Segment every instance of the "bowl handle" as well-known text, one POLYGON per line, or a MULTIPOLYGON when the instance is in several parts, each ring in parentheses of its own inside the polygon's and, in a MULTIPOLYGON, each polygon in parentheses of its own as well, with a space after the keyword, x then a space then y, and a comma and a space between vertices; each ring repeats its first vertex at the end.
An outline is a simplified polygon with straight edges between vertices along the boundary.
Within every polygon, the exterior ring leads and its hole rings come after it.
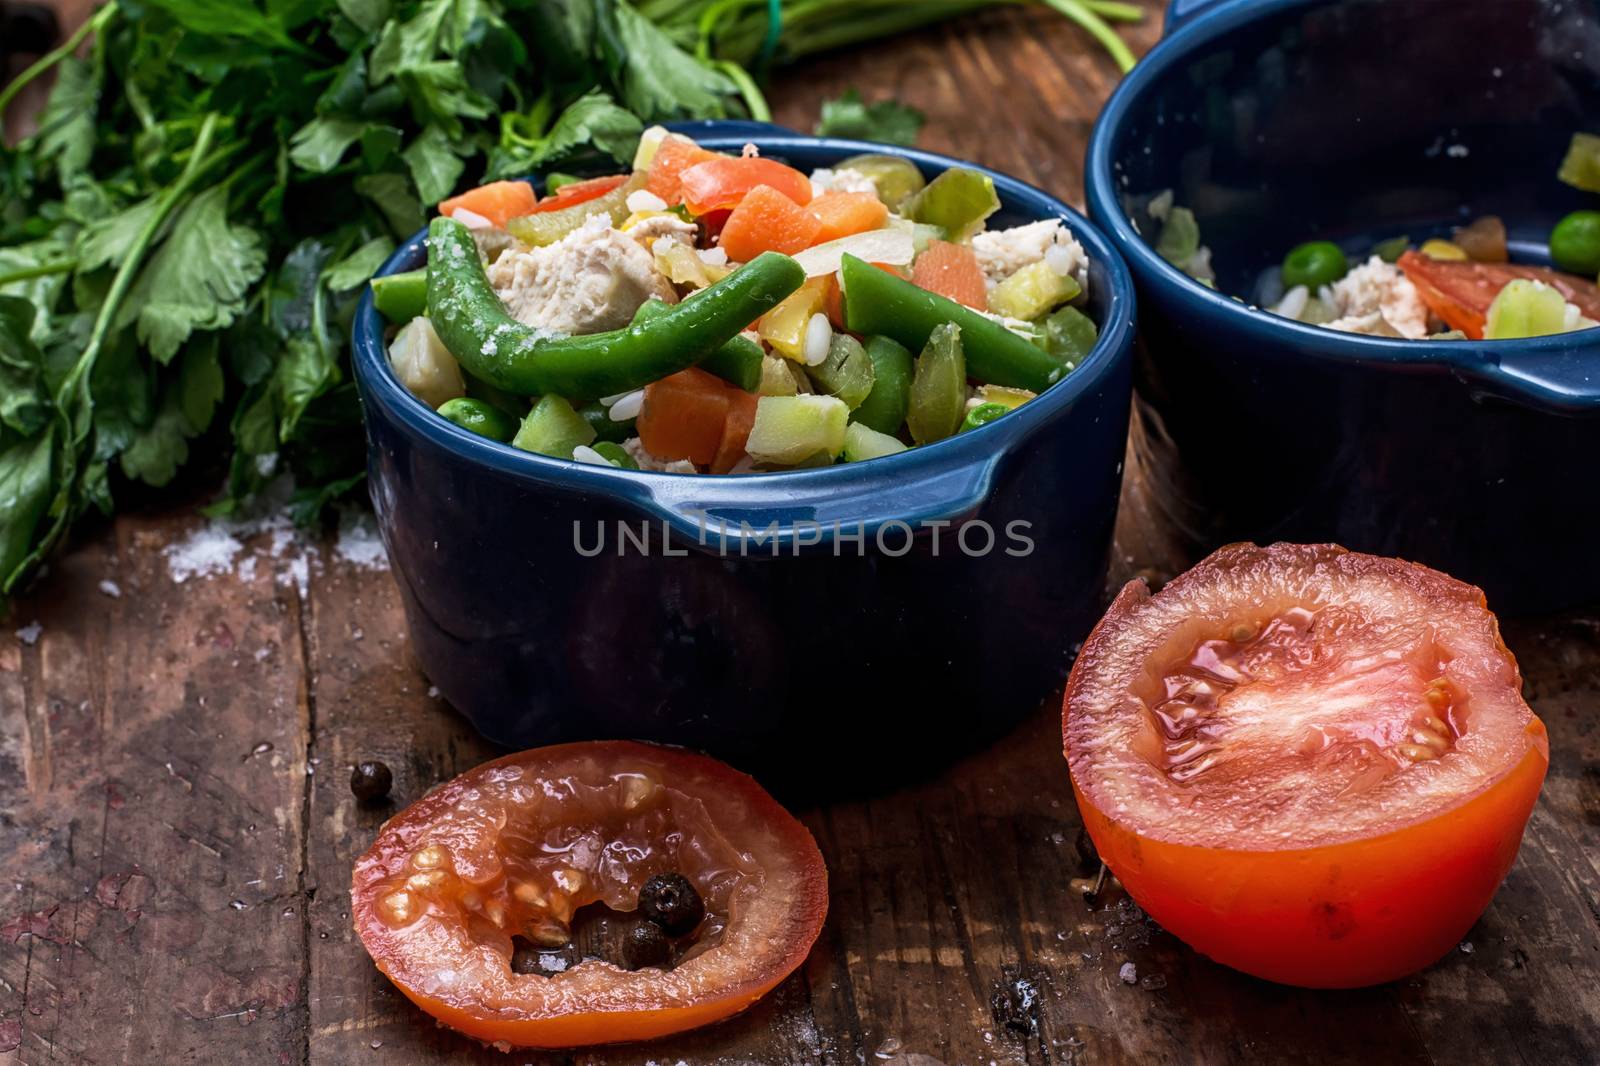
MULTIPOLYGON (((874 461, 880 471, 858 468, 859 476, 842 485, 835 479, 790 474, 677 477, 636 481, 635 505, 651 520, 674 532, 678 539, 724 555, 790 554, 812 545, 832 546, 859 552, 878 540, 898 549, 915 532, 956 526, 971 518, 989 496, 1000 457, 992 454, 981 461, 950 464, 905 477, 904 464, 893 459, 874 461)), ((993 531, 1003 543, 1006 530, 993 531)))
POLYGON ((1541 411, 1556 411, 1573 415, 1600 416, 1600 354, 1593 345, 1549 352, 1519 354, 1502 360, 1457 368, 1479 391, 1521 406, 1541 411))
POLYGON ((1189 21, 1206 10, 1220 5, 1224 0, 1170 0, 1165 17, 1163 36, 1170 36, 1182 24, 1189 21))

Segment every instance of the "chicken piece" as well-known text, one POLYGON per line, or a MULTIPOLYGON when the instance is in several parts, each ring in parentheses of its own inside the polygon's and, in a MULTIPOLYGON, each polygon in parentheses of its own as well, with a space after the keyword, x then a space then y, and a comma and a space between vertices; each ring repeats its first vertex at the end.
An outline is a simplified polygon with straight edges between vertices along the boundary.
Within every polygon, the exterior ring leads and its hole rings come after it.
POLYGON ((1352 269, 1342 278, 1319 291, 1319 298, 1331 308, 1336 318, 1327 324, 1328 328, 1371 335, 1420 339, 1430 335, 1429 312, 1414 284, 1395 266, 1374 255, 1366 263, 1352 269))
POLYGON ((588 334, 626 327, 641 304, 653 297, 674 302, 676 295, 669 281, 656 269, 654 259, 639 241, 613 227, 605 215, 594 215, 565 238, 549 246, 507 251, 488 267, 488 279, 511 315, 525 325, 557 334, 588 334))
POLYGON ((980 232, 973 237, 971 243, 990 290, 1018 270, 1035 262, 1049 258, 1053 269, 1063 276, 1072 276, 1086 292, 1088 287, 1088 258, 1082 247, 1059 220, 1046 219, 1004 230, 980 232))
POLYGON ((459 364, 440 339, 426 315, 413 319, 398 331, 388 351, 391 368, 404 387, 430 407, 437 408, 449 400, 464 396, 466 392, 464 380, 459 364))
POLYGON ((663 238, 676 241, 693 247, 699 235, 699 226, 671 212, 654 212, 636 216, 624 225, 624 232, 647 248, 652 248, 656 241, 663 238))
POLYGON ((876 194, 876 184, 867 174, 853 168, 844 167, 840 168, 821 168, 814 170, 810 176, 814 197, 830 191, 845 192, 864 192, 876 194))

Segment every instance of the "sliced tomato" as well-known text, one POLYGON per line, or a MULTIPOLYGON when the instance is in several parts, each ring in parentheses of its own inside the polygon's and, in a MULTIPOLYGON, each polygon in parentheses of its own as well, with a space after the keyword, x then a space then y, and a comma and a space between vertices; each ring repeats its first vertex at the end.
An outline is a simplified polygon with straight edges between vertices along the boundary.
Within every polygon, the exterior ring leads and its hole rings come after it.
POLYGON ((759 186, 769 186, 800 206, 808 205, 813 197, 810 179, 800 171, 774 160, 757 157, 719 157, 696 164, 680 174, 683 202, 694 215, 736 207, 749 192, 759 186))
POLYGON ((352 889, 354 927, 380 970, 420 1007, 446 1025, 484 1041, 524 1047, 570 1047, 653 1038, 714 1022, 746 1008, 801 964, 822 927, 827 905, 826 869, 810 833, 749 777, 698 753, 629 742, 592 742, 533 749, 482 765, 433 790, 385 824, 371 848, 355 864, 352 889), (528 937, 547 947, 559 940, 580 908, 599 906, 633 913, 646 880, 669 871, 686 876, 704 901, 705 919, 674 948, 675 965, 627 970, 593 957, 556 972, 512 972, 515 937, 528 937))
POLYGON ((1521 697, 1519 671, 1479 590, 1416 564, 1319 546, 1225 547, 1152 596, 1140 581, 1125 587, 1083 647, 1067 685, 1064 713, 1065 746, 1081 814, 1102 858, 1151 917, 1190 945, 1221 963, 1270 980, 1312 987, 1357 987, 1396 979, 1434 962, 1462 940, 1510 869, 1549 763, 1546 730, 1521 697))
POLYGON ((1589 318, 1600 318, 1600 286, 1583 278, 1537 265, 1438 260, 1409 249, 1399 258, 1398 265, 1433 313, 1449 325, 1474 339, 1483 339, 1488 308, 1507 282, 1520 278, 1539 281, 1558 289, 1566 300, 1578 306, 1589 318))
POLYGON ((645 189, 662 198, 668 205, 676 205, 683 202, 683 192, 680 177, 685 170, 700 163, 727 157, 702 148, 691 139, 677 134, 669 134, 660 143, 648 169, 645 189))
POLYGON ((618 188, 628 180, 628 175, 611 175, 571 183, 563 186, 555 193, 542 200, 530 211, 523 212, 524 215, 553 211, 594 200, 618 188))

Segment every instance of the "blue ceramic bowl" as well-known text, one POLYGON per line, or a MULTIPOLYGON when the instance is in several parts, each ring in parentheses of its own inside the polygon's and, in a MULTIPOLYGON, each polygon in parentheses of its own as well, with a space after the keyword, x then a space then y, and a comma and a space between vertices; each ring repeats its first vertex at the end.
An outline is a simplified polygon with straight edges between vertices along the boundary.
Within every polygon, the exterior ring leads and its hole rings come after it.
MULTIPOLYGON (((419 662, 441 693, 491 739, 513 747, 593 737, 640 737, 685 744, 839 786, 846 766, 890 773, 920 753, 969 748, 973 738, 1005 727, 1050 694, 1101 604, 1121 472, 1131 387, 1132 285, 1118 257, 1082 217, 1037 189, 994 173, 1003 208, 994 225, 1060 216, 1091 256, 1090 312, 1102 331, 1095 350, 1071 376, 1017 413, 955 438, 863 464, 763 475, 716 477, 623 471, 528 454, 464 431, 441 419, 398 384, 387 363, 383 323, 367 298, 354 328, 354 366, 365 408, 372 494, 419 662)), ((746 141, 806 171, 863 151, 894 151, 933 175, 957 161, 922 152, 798 135, 771 126, 717 122, 679 127, 710 148, 736 152, 746 141)), ((421 233, 396 253, 381 273, 411 270, 424 262, 421 233)))
POLYGON ((1195 532, 1211 545, 1240 538, 1324 541, 1421 560, 1485 587, 1495 607, 1539 610, 1599 596, 1600 331, 1524 341, 1434 342, 1383 340, 1300 325, 1246 305, 1258 276, 1300 241, 1324 237, 1366 252, 1376 239, 1405 234, 1418 241, 1480 214, 1499 214, 1509 225, 1515 259, 1541 258, 1551 225, 1571 209, 1600 207, 1600 198, 1557 183, 1555 172, 1573 132, 1600 127, 1600 14, 1595 3, 1528 0, 1177 0, 1169 11, 1166 37, 1124 81, 1103 111, 1091 140, 1087 170, 1088 209, 1131 267, 1142 311, 1140 395, 1177 448, 1203 511, 1195 532), (1130 222, 1129 199, 1165 189, 1195 211, 1219 272, 1219 292, 1208 291, 1162 261, 1130 222))

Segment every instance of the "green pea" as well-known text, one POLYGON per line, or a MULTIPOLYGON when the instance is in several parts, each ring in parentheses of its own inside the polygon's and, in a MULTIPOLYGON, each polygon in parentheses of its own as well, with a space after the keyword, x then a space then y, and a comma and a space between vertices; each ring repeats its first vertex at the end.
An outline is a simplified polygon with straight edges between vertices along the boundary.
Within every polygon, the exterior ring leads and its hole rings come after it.
POLYGON ((500 442, 510 442, 518 430, 518 419, 480 400, 464 397, 448 400, 438 408, 438 415, 467 430, 500 442))
POLYGON ((993 402, 987 402, 978 405, 968 410, 958 431, 963 432, 977 428, 1002 416, 1009 412, 1010 408, 1002 404, 993 402))
POLYGON ((1291 250, 1284 259, 1281 270, 1283 284, 1290 288, 1303 285, 1315 289, 1338 280, 1348 272, 1348 265, 1345 255, 1337 245, 1326 241, 1315 241, 1301 244, 1291 250))
POLYGON ((1592 276, 1600 271, 1600 211, 1580 210, 1567 215, 1554 227, 1549 240, 1550 253, 1557 266, 1566 271, 1592 276))

